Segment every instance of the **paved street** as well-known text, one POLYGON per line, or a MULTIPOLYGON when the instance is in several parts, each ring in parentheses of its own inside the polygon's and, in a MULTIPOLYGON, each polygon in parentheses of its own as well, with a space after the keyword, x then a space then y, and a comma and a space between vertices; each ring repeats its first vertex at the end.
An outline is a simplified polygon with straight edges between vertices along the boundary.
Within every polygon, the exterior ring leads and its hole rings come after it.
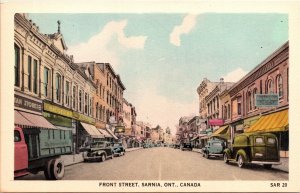
MULTIPOLYGON (((183 151, 176 149, 165 147, 155 147, 157 148, 142 149, 127 153, 125 156, 117 157, 102 162, 80 163, 66 167, 64 180, 288 180, 288 173, 275 169, 266 170, 262 166, 256 165, 246 166, 246 168, 239 168, 235 163, 225 164, 222 159, 216 158, 207 159, 202 157, 202 154, 190 151, 183 151)), ((31 175, 20 178, 20 180, 40 180, 45 179, 42 172, 37 175, 31 175)))

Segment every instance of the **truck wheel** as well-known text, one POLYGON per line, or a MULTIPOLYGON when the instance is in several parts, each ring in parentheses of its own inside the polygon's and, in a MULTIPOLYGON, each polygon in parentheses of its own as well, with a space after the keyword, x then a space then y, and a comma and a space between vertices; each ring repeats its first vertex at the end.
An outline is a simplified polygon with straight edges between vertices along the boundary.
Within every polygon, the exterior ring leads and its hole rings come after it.
POLYGON ((271 169, 272 168, 272 164, 265 164, 263 165, 265 169, 271 169))
POLYGON ((230 162, 228 161, 228 157, 227 153, 224 153, 224 157, 222 158, 224 158, 224 162, 226 163, 230 162))
POLYGON ((104 162, 106 158, 105 154, 102 154, 101 157, 101 161, 104 162))
POLYGON ((54 178, 51 172, 51 166, 53 162, 53 159, 49 160, 48 160, 44 168, 44 174, 46 179, 49 180, 53 180, 54 178))
POLYGON ((245 164, 244 163, 244 159, 242 155, 239 155, 238 157, 238 161, 237 159, 238 163, 237 161, 238 167, 243 168, 245 164))
POLYGON ((53 162, 53 164, 51 164, 51 172, 54 178, 54 180, 59 180, 63 178, 64 176, 64 164, 62 160, 60 159, 55 159, 53 162))

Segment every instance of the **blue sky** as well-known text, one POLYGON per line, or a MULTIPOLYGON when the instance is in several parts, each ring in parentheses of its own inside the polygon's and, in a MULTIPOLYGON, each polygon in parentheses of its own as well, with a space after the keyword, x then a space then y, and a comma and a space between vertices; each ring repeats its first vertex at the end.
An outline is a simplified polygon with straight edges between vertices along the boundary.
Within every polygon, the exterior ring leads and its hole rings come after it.
POLYGON ((288 40, 288 14, 219 14, 211 13, 195 15, 183 14, 46 14, 29 14, 30 18, 39 26, 42 33, 53 33, 57 31, 57 20, 61 20, 61 29, 68 47, 68 53, 74 55, 75 62, 87 61, 110 62, 121 78, 126 88, 124 97, 137 108, 138 120, 149 122, 154 126, 158 124, 164 127, 170 126, 173 131, 180 117, 193 114, 198 115, 198 104, 197 87, 205 77, 212 81, 218 81, 222 77, 227 81, 237 81, 288 40))

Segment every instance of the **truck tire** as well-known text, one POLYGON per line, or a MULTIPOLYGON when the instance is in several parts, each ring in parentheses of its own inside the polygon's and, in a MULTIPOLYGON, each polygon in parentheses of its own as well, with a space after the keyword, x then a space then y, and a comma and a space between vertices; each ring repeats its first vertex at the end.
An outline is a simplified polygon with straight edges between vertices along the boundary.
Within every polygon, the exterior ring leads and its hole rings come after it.
POLYGON ((44 168, 44 175, 47 180, 53 180, 54 178, 51 172, 51 166, 53 162, 53 159, 49 159, 51 160, 48 160, 44 168))
POLYGON ((228 162, 228 154, 226 153, 224 153, 224 157, 223 158, 224 162, 228 164, 229 160, 228 162))
POLYGON ((237 161, 238 167, 243 168, 245 164, 244 161, 245 163, 243 156, 241 155, 239 155, 237 161))
POLYGON ((53 176, 54 180, 61 180, 64 176, 64 164, 62 160, 60 159, 55 159, 51 165, 51 173, 53 176))

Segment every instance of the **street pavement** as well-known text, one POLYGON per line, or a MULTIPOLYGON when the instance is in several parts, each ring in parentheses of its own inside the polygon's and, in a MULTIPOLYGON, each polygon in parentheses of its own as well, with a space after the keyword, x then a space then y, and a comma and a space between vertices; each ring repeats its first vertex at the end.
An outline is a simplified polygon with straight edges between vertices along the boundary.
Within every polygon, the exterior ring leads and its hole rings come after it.
MULTIPOLYGON (((225 164, 221 158, 213 158, 207 159, 201 156, 202 154, 191 151, 183 151, 176 149, 165 147, 154 147, 156 148, 140 149, 136 151, 127 152, 125 156, 117 157, 109 159, 104 162, 92 162, 86 163, 84 162, 72 165, 65 168, 65 176, 62 180, 183 180, 264 180, 288 180, 288 172, 272 168, 273 169, 266 169, 262 166, 258 165, 248 165, 244 168, 239 168, 236 163, 225 164)), ((18 179, 21 180, 44 180, 45 178, 41 172, 37 175, 29 175, 18 179)))

